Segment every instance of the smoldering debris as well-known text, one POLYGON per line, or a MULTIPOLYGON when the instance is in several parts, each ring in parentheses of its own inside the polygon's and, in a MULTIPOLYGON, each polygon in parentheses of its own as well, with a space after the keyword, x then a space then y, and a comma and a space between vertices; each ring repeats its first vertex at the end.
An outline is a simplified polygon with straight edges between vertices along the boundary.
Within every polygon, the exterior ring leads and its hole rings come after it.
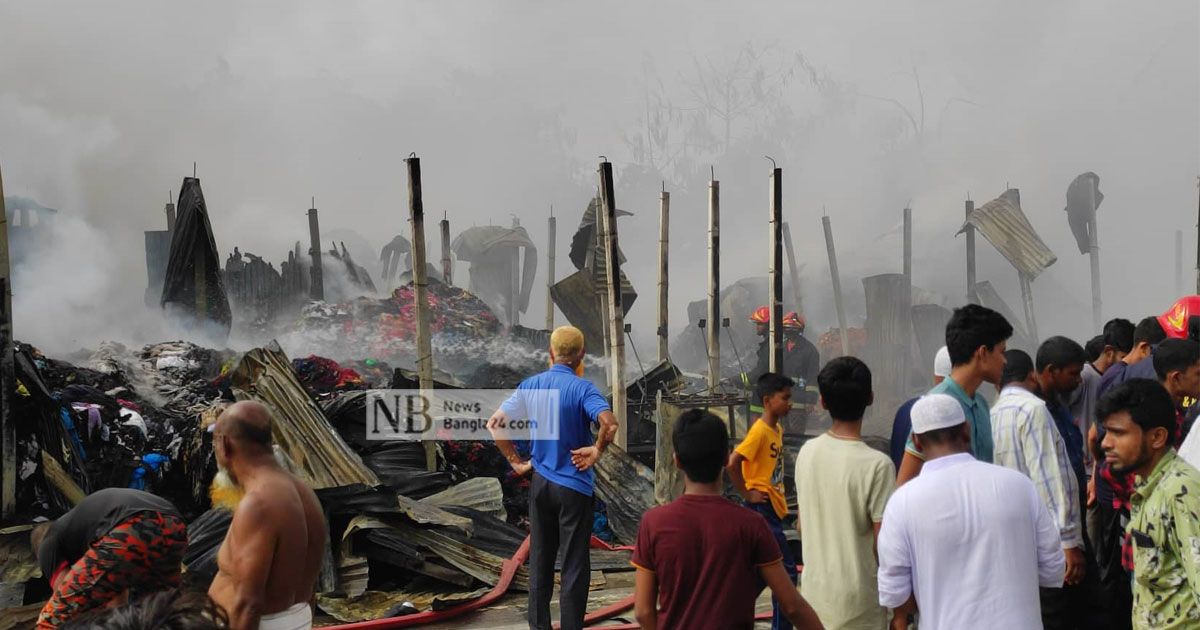
MULTIPOLYGON (((428 470, 422 443, 366 441, 366 388, 402 385, 413 376, 377 360, 336 361, 316 354, 290 359, 277 344, 239 353, 177 341, 132 348, 112 342, 70 355, 70 360, 48 357, 30 346, 19 345, 16 405, 21 477, 18 483, 18 509, 22 518, 59 516, 74 500, 64 483, 85 494, 106 487, 139 487, 166 497, 180 507, 189 522, 188 587, 204 589, 215 574, 215 554, 229 526, 230 513, 211 506, 207 491, 216 470, 208 425, 215 421, 219 405, 232 400, 256 399, 274 410, 276 444, 283 459, 315 488, 330 521, 331 535, 319 601, 325 613, 344 619, 365 619, 387 614, 379 606, 416 591, 418 609, 473 599, 500 580, 504 561, 515 553, 527 531, 528 479, 517 477, 492 443, 443 441, 436 448, 436 470, 428 470)), ((445 376, 453 383, 507 389, 544 365, 544 357, 515 341, 504 347, 516 360, 479 361, 445 376)), ((627 552, 593 551, 596 570, 628 571, 627 552)), ((3 587, 37 602, 40 591, 23 587, 33 576, 23 574, 3 587)), ((487 345, 477 338, 456 349, 463 353, 487 345)), ((511 588, 526 589, 527 577, 519 570, 511 588)), ((464 298, 448 291, 449 304, 464 298)))

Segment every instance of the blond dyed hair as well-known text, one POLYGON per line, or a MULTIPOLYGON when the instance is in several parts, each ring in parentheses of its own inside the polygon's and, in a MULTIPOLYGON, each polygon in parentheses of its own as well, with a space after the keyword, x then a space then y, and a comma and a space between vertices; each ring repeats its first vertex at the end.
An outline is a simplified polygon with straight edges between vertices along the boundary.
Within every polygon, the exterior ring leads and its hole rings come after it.
POLYGON ((584 348, 584 335, 578 328, 571 326, 560 326, 553 331, 550 338, 550 347, 556 358, 573 357, 581 355, 584 348))

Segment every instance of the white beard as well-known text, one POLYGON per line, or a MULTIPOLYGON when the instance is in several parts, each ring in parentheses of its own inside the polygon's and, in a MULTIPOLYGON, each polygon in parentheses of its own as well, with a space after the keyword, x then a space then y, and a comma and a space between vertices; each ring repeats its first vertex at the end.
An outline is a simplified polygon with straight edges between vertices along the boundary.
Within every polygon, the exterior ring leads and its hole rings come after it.
POLYGON ((210 497, 213 507, 234 511, 245 494, 244 490, 233 478, 227 470, 220 467, 210 487, 210 497))

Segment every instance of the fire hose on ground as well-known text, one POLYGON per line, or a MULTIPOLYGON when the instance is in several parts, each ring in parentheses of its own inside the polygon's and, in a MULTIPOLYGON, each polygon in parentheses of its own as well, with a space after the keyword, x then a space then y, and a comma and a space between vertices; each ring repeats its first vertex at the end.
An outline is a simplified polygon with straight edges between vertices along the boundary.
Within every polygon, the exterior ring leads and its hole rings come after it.
MULTIPOLYGON (((333 630, 386 630, 415 627, 448 620, 485 607, 500 599, 508 591, 517 570, 528 560, 530 541, 528 535, 512 557, 503 563, 499 581, 488 593, 473 601, 439 611, 429 611, 403 616, 358 622, 327 627, 333 630)), ((634 606, 634 594, 586 615, 584 621, 585 625, 591 625, 618 615, 634 606)), ((626 545, 612 545, 593 535, 590 548, 612 551, 634 551, 634 547, 626 545)), ((602 626, 606 630, 635 630, 641 627, 639 623, 602 626)), ((769 620, 772 613, 763 613, 756 616, 755 620, 769 620)), ((557 630, 561 625, 555 624, 557 630)))

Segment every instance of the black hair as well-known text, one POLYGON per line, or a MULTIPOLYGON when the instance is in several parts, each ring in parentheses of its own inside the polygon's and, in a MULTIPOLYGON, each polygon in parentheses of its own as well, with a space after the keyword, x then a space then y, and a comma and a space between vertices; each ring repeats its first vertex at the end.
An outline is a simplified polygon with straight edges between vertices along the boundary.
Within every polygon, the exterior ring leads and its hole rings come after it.
POLYGON ((712 413, 702 409, 691 409, 681 414, 675 424, 672 434, 672 443, 681 468, 689 480, 699 483, 711 483, 717 480, 729 454, 729 436, 725 423, 712 413))
POLYGON ((1165 381, 1169 373, 1176 371, 1184 371, 1200 361, 1200 344, 1189 339, 1172 338, 1165 340, 1158 344, 1152 356, 1153 366, 1159 381, 1165 381))
POLYGON ((969 363, 976 350, 982 346, 991 351, 996 345, 1009 339, 1013 333, 1013 328, 1001 314, 988 308, 973 304, 969 304, 955 309, 945 328, 945 339, 952 366, 957 366, 969 363))
POLYGON ((100 609, 75 618, 63 626, 64 630, 143 630, 151 628, 161 630, 213 630, 229 628, 227 613, 204 593, 179 589, 170 589, 148 595, 140 599, 112 609, 100 609))
POLYGON ((771 372, 766 372, 757 379, 755 391, 756 401, 760 401, 778 392, 794 387, 795 383, 792 379, 784 375, 771 372))
POLYGON ((1103 353, 1106 345, 1104 335, 1096 335, 1084 344, 1085 357, 1088 363, 1093 363, 1098 360, 1103 353))
POLYGON ((1159 344, 1166 338, 1166 333, 1155 316, 1148 316, 1140 321, 1135 328, 1133 339, 1134 346, 1144 342, 1152 346, 1159 344))
POLYGON ((843 421, 858 421, 862 419, 866 409, 872 399, 872 376, 869 368, 864 362, 854 356, 842 356, 829 361, 820 371, 817 378, 818 388, 825 406, 833 419, 843 421))
POLYGON ((1073 340, 1062 336, 1054 336, 1045 340, 1038 349, 1036 357, 1036 369, 1040 373, 1050 367, 1063 368, 1073 365, 1082 365, 1088 361, 1083 347, 1073 340))
POLYGON ((1011 383, 1025 381, 1033 371, 1034 367, 1033 360, 1028 353, 1018 349, 1012 349, 1005 352, 1006 363, 1002 373, 1000 384, 1001 388, 1011 383))
POLYGON ((1103 330, 1103 336, 1104 344, 1112 347, 1124 353, 1129 353, 1132 349, 1134 345, 1135 331, 1135 326, 1131 321, 1121 318, 1115 318, 1106 323, 1103 330))
POLYGON ((1109 417, 1120 412, 1128 412, 1133 422, 1144 431, 1159 427, 1167 429, 1167 446, 1173 445, 1176 426, 1176 409, 1170 395, 1160 382, 1148 379, 1130 379, 1108 391, 1099 399, 1096 410, 1096 418, 1102 422, 1109 417))

